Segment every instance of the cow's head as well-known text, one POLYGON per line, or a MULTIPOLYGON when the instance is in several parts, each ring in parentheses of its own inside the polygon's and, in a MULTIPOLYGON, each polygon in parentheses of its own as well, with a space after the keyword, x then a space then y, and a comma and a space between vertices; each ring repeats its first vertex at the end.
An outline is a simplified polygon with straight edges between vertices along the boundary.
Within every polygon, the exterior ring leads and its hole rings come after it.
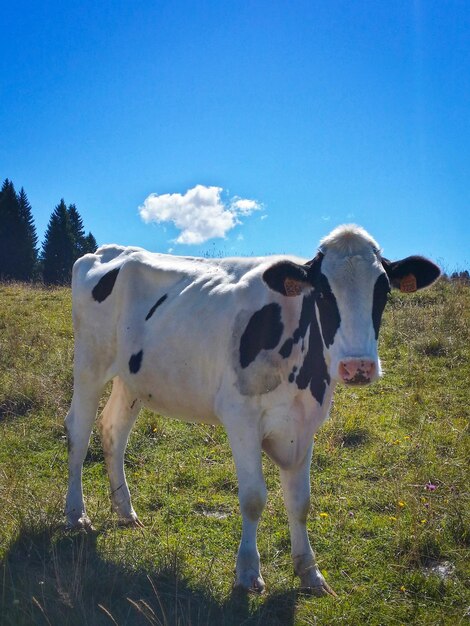
POLYGON ((320 242, 319 251, 315 258, 304 265, 286 261, 279 262, 264 271, 263 278, 269 287, 287 297, 303 296, 315 309, 322 340, 324 356, 331 379, 348 384, 367 384, 378 378, 381 372, 377 349, 377 342, 383 311, 391 288, 397 288, 404 292, 412 292, 430 285, 440 276, 440 270, 434 263, 420 256, 411 256, 399 261, 390 261, 381 256, 379 246, 365 230, 353 225, 338 227, 320 242))

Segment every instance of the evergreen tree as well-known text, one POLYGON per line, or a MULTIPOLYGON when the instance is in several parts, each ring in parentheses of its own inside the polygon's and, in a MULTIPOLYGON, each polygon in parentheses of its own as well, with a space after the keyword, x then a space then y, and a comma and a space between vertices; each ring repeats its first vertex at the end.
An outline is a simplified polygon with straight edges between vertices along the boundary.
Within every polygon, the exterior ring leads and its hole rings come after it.
POLYGON ((82 219, 75 205, 71 204, 68 209, 69 216, 72 232, 74 239, 74 261, 80 257, 84 254, 85 244, 85 233, 82 219))
POLYGON ((95 252, 98 246, 96 240, 90 231, 85 237, 83 221, 75 205, 71 204, 68 209, 75 243, 74 248, 74 261, 85 254, 91 252, 95 252))
POLYGON ((32 280, 36 261, 36 245, 37 239, 30 206, 23 188, 19 195, 16 194, 13 183, 6 178, 0 192, 0 279, 32 280))
POLYGON ((75 239, 73 227, 67 207, 63 198, 52 214, 47 228, 43 245, 42 257, 43 265, 43 278, 45 283, 52 284, 66 284, 70 282, 72 270, 76 252, 75 247, 75 239))
POLYGON ((85 238, 85 246, 83 254, 90 253, 94 253, 98 247, 96 240, 90 231, 87 236, 85 238))
POLYGON ((21 256, 21 261, 23 272, 24 280, 31 280, 34 276, 37 266, 37 246, 38 240, 33 218, 31 207, 23 187, 17 195, 20 218, 23 224, 25 237, 22 245, 21 256))
POLYGON ((7 179, 5 179, 0 192, 0 278, 3 280, 12 278, 14 270, 12 263, 13 243, 12 234, 12 230, 14 223, 14 217, 17 212, 17 200, 15 190, 12 182, 7 179))

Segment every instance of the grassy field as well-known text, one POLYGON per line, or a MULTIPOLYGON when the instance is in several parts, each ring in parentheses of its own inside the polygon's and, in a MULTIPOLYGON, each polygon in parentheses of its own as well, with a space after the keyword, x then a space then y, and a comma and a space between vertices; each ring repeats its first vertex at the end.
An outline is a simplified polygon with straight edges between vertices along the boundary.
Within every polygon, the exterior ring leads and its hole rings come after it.
POLYGON ((264 460, 269 497, 258 535, 267 593, 261 597, 236 593, 232 589, 235 556, 241 531, 234 466, 222 428, 186 425, 143 411, 131 436, 127 454, 127 474, 135 508, 146 530, 120 529, 111 511, 101 445, 95 431, 85 464, 84 481, 88 511, 97 531, 91 534, 65 532, 62 515, 67 476, 67 448, 63 422, 71 398, 73 350, 70 291, 0 284, 0 624, 4 626, 28 624, 76 625, 113 624, 215 625, 406 625, 470 624, 470 535, 468 402, 470 381, 469 336, 470 286, 443 280, 428 291, 409 296, 394 293, 386 312, 380 339, 380 351, 385 374, 381 381, 365 389, 337 389, 331 417, 317 436, 312 467, 312 504, 308 527, 321 569, 340 598, 312 598, 299 594, 291 563, 287 522, 276 467, 264 460))

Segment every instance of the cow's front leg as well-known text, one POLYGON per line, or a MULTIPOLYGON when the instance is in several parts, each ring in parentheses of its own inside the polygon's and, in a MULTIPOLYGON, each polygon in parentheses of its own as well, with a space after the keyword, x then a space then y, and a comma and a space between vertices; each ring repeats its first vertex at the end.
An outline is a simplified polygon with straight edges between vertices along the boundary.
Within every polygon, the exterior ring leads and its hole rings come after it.
POLYGON ((242 535, 237 557, 236 568, 236 580, 235 585, 246 590, 261 593, 265 590, 265 584, 260 572, 260 557, 257 547, 256 535, 259 521, 266 502, 266 487, 262 471, 261 454, 261 439, 257 428, 250 427, 241 422, 236 426, 227 429, 230 443, 236 467, 239 487, 239 500, 242 518, 242 535))
POLYGON ((310 505, 310 467, 313 444, 311 445, 302 463, 294 468, 280 470, 280 475, 285 505, 287 510, 291 540, 291 549, 295 572, 300 578, 302 588, 318 596, 329 594, 336 595, 326 582, 315 561, 315 556, 310 544, 307 531, 306 523, 310 505))

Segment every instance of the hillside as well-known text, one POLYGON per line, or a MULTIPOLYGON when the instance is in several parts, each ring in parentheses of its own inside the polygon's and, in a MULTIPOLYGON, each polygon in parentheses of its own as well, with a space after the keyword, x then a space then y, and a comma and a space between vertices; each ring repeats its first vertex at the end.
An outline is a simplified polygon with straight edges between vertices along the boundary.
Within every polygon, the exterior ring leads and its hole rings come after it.
POLYGON ((312 625, 465 624, 470 620, 469 386, 470 376, 470 286, 462 282, 442 280, 431 289, 411 296, 393 293, 386 311, 380 338, 380 353, 385 375, 379 382, 367 388, 337 389, 332 415, 317 437, 312 466, 312 506, 308 528, 321 570, 340 598, 314 598, 298 594, 290 558, 288 529, 276 467, 265 459, 268 501, 258 533, 267 593, 261 598, 232 593, 234 562, 241 529, 234 466, 222 428, 182 424, 143 411, 130 438, 126 459, 127 476, 135 507, 146 528, 142 531, 119 528, 111 513, 103 457, 97 433, 93 435, 83 474, 87 508, 97 530, 91 535, 64 531, 62 513, 67 477, 67 448, 63 422, 71 398, 73 345, 70 290, 37 288, 17 284, 0 285, 0 508, 3 522, 0 528, 0 625, 30 624, 77 625, 106 624, 230 625, 235 624, 312 625))

